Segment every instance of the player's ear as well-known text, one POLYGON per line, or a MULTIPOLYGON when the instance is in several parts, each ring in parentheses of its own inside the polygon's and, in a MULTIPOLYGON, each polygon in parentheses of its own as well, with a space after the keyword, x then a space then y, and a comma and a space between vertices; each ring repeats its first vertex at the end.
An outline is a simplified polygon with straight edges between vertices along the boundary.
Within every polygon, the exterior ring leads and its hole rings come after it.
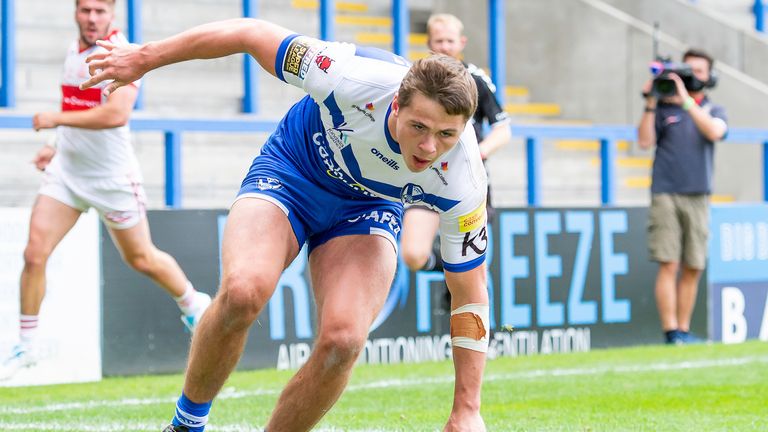
POLYGON ((398 93, 395 93, 392 103, 392 113, 395 117, 396 116, 398 115, 399 107, 398 97, 398 93))

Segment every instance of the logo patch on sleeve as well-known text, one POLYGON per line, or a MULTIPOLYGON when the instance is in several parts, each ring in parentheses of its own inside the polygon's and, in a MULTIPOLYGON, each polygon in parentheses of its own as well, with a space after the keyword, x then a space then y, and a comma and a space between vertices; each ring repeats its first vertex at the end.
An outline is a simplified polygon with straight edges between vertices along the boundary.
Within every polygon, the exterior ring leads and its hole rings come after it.
POLYGON ((459 217, 458 222, 459 228, 459 232, 466 233, 476 229, 480 227, 484 224, 485 220, 485 201, 480 206, 471 212, 465 215, 459 217))
POLYGON ((285 53, 283 65, 283 71, 299 76, 301 68, 302 61, 307 54, 309 47, 306 43, 300 42, 297 38, 292 41, 285 53))

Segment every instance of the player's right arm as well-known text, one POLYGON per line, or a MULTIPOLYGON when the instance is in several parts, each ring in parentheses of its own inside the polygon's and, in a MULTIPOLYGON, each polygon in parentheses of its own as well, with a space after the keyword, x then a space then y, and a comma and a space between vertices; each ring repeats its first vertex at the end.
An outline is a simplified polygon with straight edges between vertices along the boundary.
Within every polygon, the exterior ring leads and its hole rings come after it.
POLYGON ((198 26, 163 40, 140 45, 118 46, 106 41, 98 41, 99 45, 107 49, 107 52, 92 54, 87 60, 92 78, 82 84, 81 88, 88 88, 106 80, 115 80, 107 86, 105 91, 109 93, 122 86, 135 81, 151 70, 164 66, 193 59, 209 59, 223 57, 238 53, 248 53, 256 59, 264 70, 276 76, 275 61, 281 42, 293 32, 280 26, 258 19, 243 18, 210 23, 198 26))
POLYGON ((649 94, 649 96, 645 98, 645 108, 638 126, 637 131, 638 144, 641 149, 649 149, 656 144, 656 133, 655 129, 657 100, 654 96, 650 96, 650 92, 652 87, 652 80, 648 80, 643 87, 643 94, 649 94))

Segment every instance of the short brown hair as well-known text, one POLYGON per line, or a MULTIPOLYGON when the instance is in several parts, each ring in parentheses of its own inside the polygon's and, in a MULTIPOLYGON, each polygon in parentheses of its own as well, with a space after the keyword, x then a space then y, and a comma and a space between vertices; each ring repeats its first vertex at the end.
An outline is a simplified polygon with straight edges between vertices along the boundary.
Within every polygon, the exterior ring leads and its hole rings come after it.
POLYGON ((708 67, 711 72, 714 64, 714 60, 708 53, 701 49, 691 48, 684 53, 682 58, 683 62, 692 57, 705 59, 708 63, 708 67))
POLYGON ((441 54, 434 54, 416 61, 405 76, 398 90, 398 99, 399 105, 405 107, 409 105, 415 91, 439 103, 449 115, 463 115, 467 121, 472 117, 477 107, 478 94, 476 84, 464 65, 457 60, 449 56, 441 54))
MULTIPOLYGON (((105 3, 109 3, 113 5, 114 6, 116 2, 116 0, 99 0, 105 3)), ((80 6, 79 5, 79 0, 75 0, 76 2, 76 7, 80 6)))

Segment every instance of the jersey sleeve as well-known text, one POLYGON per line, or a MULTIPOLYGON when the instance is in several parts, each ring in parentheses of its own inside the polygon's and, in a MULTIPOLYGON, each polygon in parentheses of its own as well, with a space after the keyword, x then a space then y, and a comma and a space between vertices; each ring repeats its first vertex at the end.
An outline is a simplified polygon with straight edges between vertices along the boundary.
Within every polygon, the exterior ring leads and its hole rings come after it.
POLYGON ((441 251, 444 269, 453 272, 464 272, 475 268, 484 262, 486 250, 488 246, 487 220, 485 194, 477 194, 477 196, 462 203, 461 208, 471 209, 458 212, 447 212, 441 215, 440 227, 441 243, 441 251))
POLYGON ((449 210, 440 214, 441 251, 444 269, 451 272, 463 272, 476 268, 484 262, 488 241, 486 205, 487 187, 487 176, 479 152, 472 127, 468 126, 469 135, 465 132, 462 136, 467 138, 468 143, 464 147, 467 158, 466 173, 462 175, 463 179, 464 192, 460 198, 458 204, 449 210))
POLYGON ((316 101, 321 102, 336 88, 343 78, 346 67, 352 62, 355 52, 355 46, 351 44, 335 42, 327 42, 306 36, 294 34, 288 37, 281 43, 276 57, 275 70, 277 77, 287 83, 303 89, 316 101))

